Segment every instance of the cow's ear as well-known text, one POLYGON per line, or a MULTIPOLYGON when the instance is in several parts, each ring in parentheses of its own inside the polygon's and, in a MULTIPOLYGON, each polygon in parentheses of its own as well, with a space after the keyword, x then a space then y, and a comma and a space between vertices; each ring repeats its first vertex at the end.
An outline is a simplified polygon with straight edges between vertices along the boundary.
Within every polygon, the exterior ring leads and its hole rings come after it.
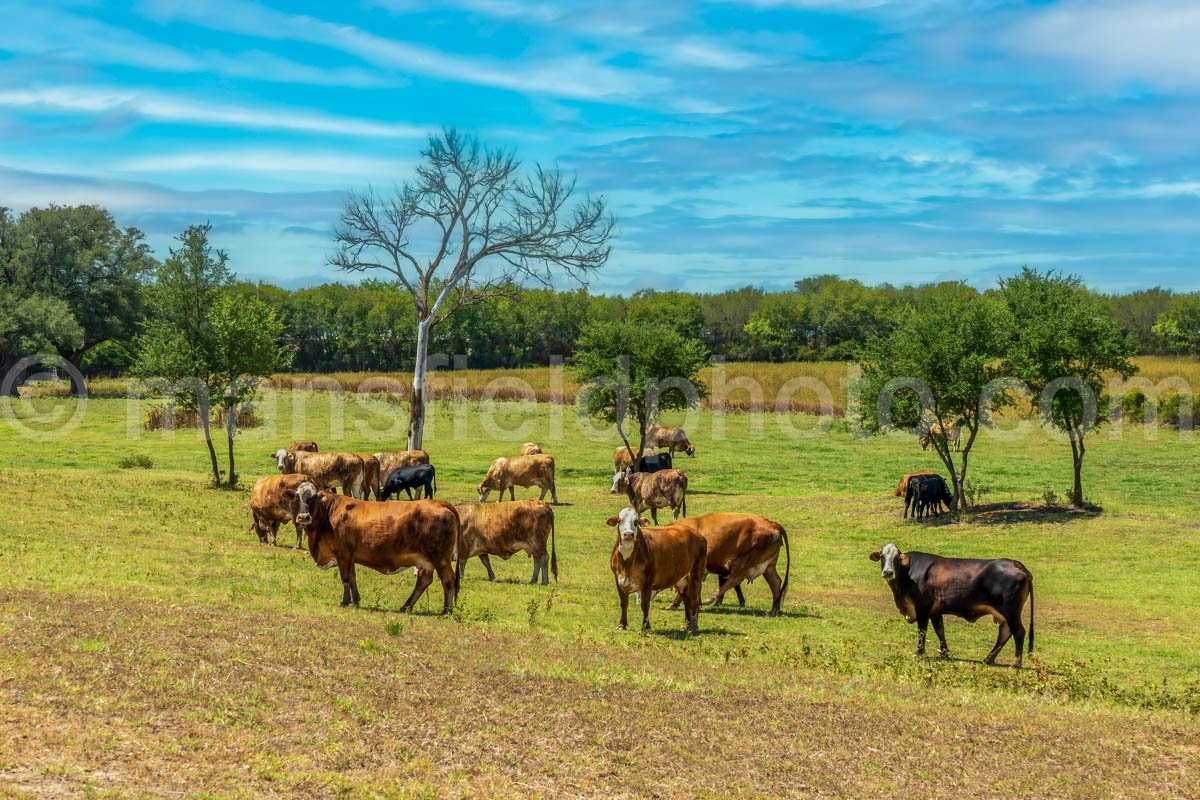
POLYGON ((651 526, 651 521, 643 517, 638 520, 639 526, 651 526))
POLYGON ((881 560, 881 551, 875 551, 869 554, 870 561, 877 562, 881 560))
POLYGON ((619 517, 615 516, 611 516, 606 520, 606 524, 611 527, 614 527, 619 524, 619 517))
POLYGON ((906 568, 909 566, 910 562, 909 556, 905 553, 900 554, 899 562, 902 566, 906 568))

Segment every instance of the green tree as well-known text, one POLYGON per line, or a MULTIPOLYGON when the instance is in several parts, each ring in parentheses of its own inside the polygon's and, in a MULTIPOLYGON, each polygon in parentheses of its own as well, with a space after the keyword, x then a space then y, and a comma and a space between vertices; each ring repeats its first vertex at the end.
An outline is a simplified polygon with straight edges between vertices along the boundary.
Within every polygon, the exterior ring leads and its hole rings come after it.
POLYGON ((997 384, 1006 338, 1005 313, 1001 305, 962 284, 943 284, 927 305, 908 308, 892 333, 874 338, 861 350, 860 413, 864 429, 876 433, 890 426, 913 428, 925 432, 950 475, 954 490, 954 508, 965 507, 964 489, 975 439, 991 410, 1011 402, 1007 389, 997 384), (943 431, 962 424, 961 448, 956 455, 947 436, 928 434, 935 424, 943 431))
POLYGON ((658 322, 633 325, 616 322, 590 323, 582 333, 573 362, 578 381, 588 386, 579 394, 583 412, 615 425, 617 431, 633 458, 640 458, 645 448, 645 432, 662 411, 693 408, 706 395, 706 388, 700 379, 700 371, 708 362, 707 354, 701 341, 683 337, 669 324, 658 322), (623 427, 629 417, 638 425, 639 447, 635 455, 623 427))
POLYGON ((1152 329, 1154 336, 1163 343, 1169 352, 1193 355, 1200 354, 1200 294, 1173 295, 1167 307, 1158 318, 1152 329))
POLYGON ((1175 295, 1169 290, 1157 286, 1150 289, 1135 291, 1125 295, 1116 295, 1106 297, 1116 322, 1137 341, 1139 352, 1145 354, 1163 352, 1164 341, 1156 334, 1154 326, 1164 312, 1172 306, 1175 295))
POLYGON ((171 250, 148 294, 152 317, 139 339, 135 373, 147 378, 166 380, 180 407, 197 411, 207 445, 214 485, 221 486, 221 475, 211 433, 212 405, 224 409, 229 447, 228 487, 237 486, 232 444, 238 406, 253 396, 259 377, 269 375, 285 363, 284 351, 276 344, 283 329, 273 310, 260 300, 235 291, 225 252, 213 250, 209 242, 210 224, 191 226, 178 237, 180 246, 171 250))
POLYGON ((1042 420, 1065 433, 1071 445, 1074 476, 1072 500, 1077 507, 1084 504, 1081 473, 1086 451, 1086 436, 1104 423, 1106 398, 1104 391, 1106 375, 1114 372, 1127 379, 1137 369, 1129 360, 1136 352, 1135 342, 1116 322, 1106 301, 1086 289, 1078 277, 1051 272, 1041 273, 1025 267, 1021 274, 1001 282, 1001 296, 1011 316, 1011 337, 1007 348, 1006 371, 1024 381, 1038 399, 1038 410, 1042 420))

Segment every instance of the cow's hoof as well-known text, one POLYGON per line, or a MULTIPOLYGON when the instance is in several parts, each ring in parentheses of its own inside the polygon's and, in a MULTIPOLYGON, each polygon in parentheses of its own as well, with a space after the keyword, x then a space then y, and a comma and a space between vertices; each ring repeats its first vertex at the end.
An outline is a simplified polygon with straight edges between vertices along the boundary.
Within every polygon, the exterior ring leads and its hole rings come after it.
POLYGON ((923 649, 919 649, 915 652, 915 656, 920 657, 924 657, 925 655, 925 650, 923 649))
POLYGON ((950 651, 947 649, 939 649, 939 655, 943 658, 950 658, 950 651))
POLYGON ((627 625, 625 624, 618 624, 617 629, 622 631, 627 630, 627 625))
POLYGON ((768 617, 777 617, 781 616, 781 610, 773 608, 768 613, 768 617))

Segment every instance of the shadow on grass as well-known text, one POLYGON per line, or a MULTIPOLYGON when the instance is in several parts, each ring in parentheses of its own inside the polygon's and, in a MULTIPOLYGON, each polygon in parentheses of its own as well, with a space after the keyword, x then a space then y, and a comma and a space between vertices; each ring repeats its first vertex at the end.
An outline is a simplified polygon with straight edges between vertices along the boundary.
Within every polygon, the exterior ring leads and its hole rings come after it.
POLYGON ((692 633, 685 631, 680 627, 676 628, 656 628, 652 622, 652 628, 645 634, 675 641, 684 641, 688 639, 703 636, 715 635, 746 638, 748 634, 744 632, 735 631, 722 627, 708 627, 702 624, 698 632, 692 633))
POLYGON ((977 524, 990 525, 1034 524, 1061 524, 1076 520, 1092 519, 1100 515, 1102 511, 1101 507, 1089 505, 1080 508, 1063 505, 1048 505, 1038 502, 1012 502, 982 504, 973 508, 965 515, 966 519, 977 524))
MULTIPOLYGON (((765 620, 775 619, 769 615, 770 606, 761 606, 757 607, 724 604, 720 605, 702 605, 700 613, 720 616, 725 615, 761 618, 765 620)), ((818 611, 809 607, 802 607, 784 611, 776 618, 783 619, 787 618, 800 619, 824 619, 823 615, 818 611)))
POLYGON ((734 496, 738 493, 712 490, 693 490, 689 489, 687 493, 689 495, 699 495, 722 496, 734 496))

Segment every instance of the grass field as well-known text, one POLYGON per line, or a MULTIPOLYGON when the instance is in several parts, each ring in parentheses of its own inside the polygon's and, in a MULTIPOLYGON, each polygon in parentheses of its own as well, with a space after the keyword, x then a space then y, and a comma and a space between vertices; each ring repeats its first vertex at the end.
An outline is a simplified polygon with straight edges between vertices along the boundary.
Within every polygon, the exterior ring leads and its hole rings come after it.
MULTIPOLYGON (((1084 489, 1104 512, 1084 515, 1044 505, 1047 490, 1064 496, 1070 477, 1070 447, 1039 432, 988 431, 977 446, 972 478, 987 491, 979 513, 954 524, 902 523, 891 490, 900 472, 937 465, 908 438, 854 439, 839 426, 823 433, 811 417, 698 412, 685 421, 699 454, 687 463, 690 514, 752 510, 783 522, 791 536, 791 581, 783 618, 768 619, 769 593, 760 581, 747 588, 748 606, 705 610, 695 637, 680 633, 681 616, 655 601, 650 634, 615 631, 618 608, 607 563, 613 536, 602 520, 621 505, 608 491, 614 435, 582 425, 569 406, 525 403, 439 402, 427 441, 444 499, 468 500, 491 459, 535 439, 557 458, 560 500, 556 513, 560 582, 530 587, 528 558, 497 562, 496 584, 471 563, 455 615, 439 619, 440 589, 431 589, 413 615, 398 615, 413 576, 359 572, 364 608, 342 610, 337 575, 318 571, 306 552, 260 545, 248 530, 247 493, 206 489, 207 454, 194 432, 150 433, 140 429, 146 406, 115 399, 88 400, 77 428, 58 438, 35 439, 38 414, 74 412, 76 401, 46 398, 15 406, 30 435, 0 419, 0 488, 6 501, 0 562, 0 796, 190 797, 327 796, 425 797, 554 796, 654 797, 819 796, 1200 797, 1200 581, 1195 567, 1200 535, 1196 442, 1182 433, 1129 428, 1096 436, 1088 456, 1084 489), (947 622, 952 660, 914 658, 916 631, 899 617, 868 553, 886 542, 949 555, 1016 557, 1036 576, 1037 648, 1022 671, 980 665, 996 634, 992 623, 947 622), (148 457, 153 469, 118 469, 132 455, 148 457)), ((399 447, 406 409, 381 398, 284 391, 268 393, 257 406, 268 424, 237 437, 245 485, 273 469, 266 452, 297 438, 314 438, 326 449, 369 450, 399 447)))

